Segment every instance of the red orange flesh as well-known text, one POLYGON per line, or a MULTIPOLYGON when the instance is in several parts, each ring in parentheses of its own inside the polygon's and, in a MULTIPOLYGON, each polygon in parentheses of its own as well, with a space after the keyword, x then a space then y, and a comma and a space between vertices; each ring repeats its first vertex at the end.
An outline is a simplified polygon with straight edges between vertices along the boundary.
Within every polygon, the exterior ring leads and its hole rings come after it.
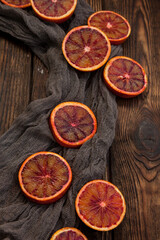
POLYGON ((88 21, 88 25, 96 27, 105 33, 109 40, 110 40, 111 44, 120 44, 124 42, 129 36, 131 32, 131 28, 129 22, 122 16, 112 11, 99 11, 94 13, 89 17, 88 21))
POLYGON ((62 145, 62 146, 71 147, 76 147, 80 145, 81 145, 88 140, 93 137, 96 132, 97 128, 97 122, 93 112, 92 112, 90 108, 83 104, 78 102, 65 102, 56 106, 51 113, 50 118, 50 126, 53 134, 58 143, 62 145))
POLYGON ((87 240, 86 236, 84 234, 83 235, 81 231, 75 228, 67 227, 60 229, 56 232, 53 235, 50 240, 87 240))
POLYGON ((99 231, 108 231, 118 226, 124 218, 126 210, 126 206, 124 198, 122 194, 117 187, 109 182, 102 180, 94 180, 90 182, 89 182, 82 187, 77 196, 75 204, 76 210, 78 215, 83 222, 89 227, 99 231))
POLYGON ((111 46, 109 41, 105 34, 101 31, 96 28, 87 26, 80 26, 71 30, 65 37, 62 44, 62 49, 64 56, 70 65, 75 68, 81 71, 93 71, 99 68, 105 64, 108 59, 110 55, 111 50, 111 46))
POLYGON ((3 3, 12 7, 18 8, 22 8, 29 7, 31 5, 30 0, 1 0, 2 3, 3 1, 3 3))
POLYGON ((24 194, 31 200, 41 204, 45 204, 54 202, 63 196, 69 187, 71 183, 72 177, 72 172, 70 167, 66 160, 58 154, 50 152, 39 152, 32 155, 25 160, 21 166, 18 175, 20 186, 24 194))
POLYGON ((77 0, 44 0, 31 0, 31 4, 33 9, 38 16, 45 20, 58 23, 61 23, 65 21, 69 18, 71 17, 75 10, 77 4, 77 0))
POLYGON ((103 74, 105 82, 108 87, 112 92, 121 97, 128 98, 134 97, 140 94, 146 89, 147 85, 147 77, 145 72, 141 65, 134 60, 130 58, 122 56, 118 57, 111 58, 110 60, 105 66, 103 74))

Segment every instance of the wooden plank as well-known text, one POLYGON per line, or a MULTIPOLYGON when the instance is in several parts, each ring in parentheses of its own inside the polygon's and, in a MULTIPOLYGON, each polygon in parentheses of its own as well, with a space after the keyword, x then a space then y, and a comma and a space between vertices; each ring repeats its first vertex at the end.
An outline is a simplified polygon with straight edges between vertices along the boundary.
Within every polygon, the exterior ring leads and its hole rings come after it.
POLYGON ((0 135, 2 135, 11 125, 13 121, 19 114, 23 112, 27 105, 30 100, 30 87, 31 65, 31 54, 29 50, 19 42, 16 41, 8 35, 1 34, 0 41, 0 64, 1 68, 0 77, 0 135))
POLYGON ((118 228, 112 231, 113 239, 120 240, 124 239, 131 240, 136 239, 153 240, 160 239, 160 206, 159 196, 160 192, 159 187, 160 178, 159 174, 160 164, 160 125, 159 121, 160 117, 160 91, 159 93, 160 83, 158 80, 159 72, 159 50, 160 45, 159 40, 160 36, 160 32, 159 28, 160 20, 159 14, 160 4, 159 0, 155 0, 154 3, 150 0, 130 0, 114 1, 108 0, 104 2, 103 7, 118 12, 127 18, 131 24, 132 29, 132 33, 129 39, 124 45, 124 54, 137 60, 146 70, 149 80, 149 86, 146 92, 135 99, 125 100, 117 98, 119 114, 117 122, 116 135, 111 151, 111 167, 112 181, 123 193, 125 197, 127 206, 127 211, 125 219, 118 228))
POLYGON ((86 0, 86 2, 88 2, 90 6, 91 6, 94 11, 97 11, 102 10, 102 4, 103 4, 102 0, 86 0))
POLYGON ((34 56, 33 58, 33 62, 32 66, 33 68, 32 78, 31 95, 31 101, 42 98, 46 97, 46 84, 48 76, 48 71, 47 69, 38 57, 34 56))
MULTIPOLYGON (((132 28, 132 33, 129 39, 123 44, 124 48, 124 55, 131 57, 141 63, 146 70, 149 77, 149 87, 144 94, 134 99, 126 100, 118 98, 117 99, 119 113, 117 122, 116 135, 111 151, 110 157, 111 171, 111 180, 123 193, 125 197, 127 205, 127 211, 125 219, 118 228, 110 232, 105 236, 101 238, 109 240, 114 239, 118 240, 127 239, 127 240, 134 239, 155 240, 160 239, 159 220, 160 213, 158 208, 160 204, 158 197, 160 193, 159 186, 159 177, 158 173, 160 164, 160 125, 159 121, 160 117, 160 105, 159 96, 160 82, 158 82, 158 77, 160 73, 158 63, 160 52, 159 53, 160 45, 159 41, 160 33, 159 27, 160 23, 159 12, 160 5, 159 0, 154 0, 154 4, 151 0, 124 0, 120 1, 116 0, 86 0, 92 6, 95 11, 103 9, 113 10, 121 14, 127 18, 131 24, 132 28)), ((38 58, 34 57, 33 62, 30 50, 6 36, 0 36, 0 64, 1 68, 0 77, 0 134, 7 130, 13 121, 26 107, 30 101, 38 98, 45 97, 45 85, 48 72, 38 58)))

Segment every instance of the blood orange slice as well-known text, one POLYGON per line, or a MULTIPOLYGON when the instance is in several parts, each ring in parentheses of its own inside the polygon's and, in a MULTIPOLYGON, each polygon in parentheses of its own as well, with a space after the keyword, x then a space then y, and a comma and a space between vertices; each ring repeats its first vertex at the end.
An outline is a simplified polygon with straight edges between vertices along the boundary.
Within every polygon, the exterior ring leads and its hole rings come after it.
POLYGON ((110 11, 99 11, 94 13, 89 17, 88 21, 88 25, 96 27, 103 31, 107 36, 112 44, 120 44, 124 42, 129 36, 131 31, 131 28, 129 22, 122 16, 114 12, 110 11))
POLYGON ((108 59, 111 51, 111 46, 109 41, 105 34, 101 31, 96 28, 92 27, 84 26, 80 26, 73 29, 69 32, 68 33, 63 40, 62 49, 64 56, 70 65, 75 68, 82 71, 92 71, 97 69, 104 65, 108 59))
POLYGON ((33 9, 38 16, 43 19, 49 21, 59 23, 61 23, 65 21, 72 16, 77 4, 77 0, 38 0, 31 0, 31 4, 33 9))
POLYGON ((19 8, 23 8, 27 7, 31 5, 30 0, 1 0, 2 3, 3 1, 3 3, 12 7, 19 8))
POLYGON ((65 227, 67 228, 63 228, 54 233, 50 240, 86 240, 88 239, 84 236, 86 235, 83 235, 81 231, 75 228, 65 227))
POLYGON ((20 186, 25 195, 32 200, 36 202, 41 204, 45 204, 54 202, 63 196, 71 184, 72 176, 71 168, 64 158, 59 155, 55 153, 49 152, 39 152, 32 155, 26 159, 23 163, 20 168, 18 177, 19 179, 20 186))
POLYGON ((79 192, 76 199, 75 205, 77 213, 81 220, 88 226, 96 230, 101 231, 107 231, 112 229, 116 227, 120 224, 124 217, 126 210, 126 206, 124 198, 122 194, 118 189, 118 188, 109 182, 102 180, 94 180, 90 182, 89 182, 83 186, 81 190, 79 192))
POLYGON ((81 145, 88 140, 93 137, 97 129, 97 122, 93 112, 92 112, 90 108, 83 104, 78 102, 64 102, 55 107, 51 113, 50 118, 50 124, 52 132, 55 138, 62 146, 71 147, 76 147, 80 145, 81 145))
POLYGON ((117 95, 121 97, 128 98, 134 97, 140 94, 146 89, 147 85, 147 77, 145 72, 141 65, 134 60, 130 58, 122 56, 118 57, 115 57, 110 60, 106 65, 104 69, 104 73, 103 73, 106 84, 111 91, 117 95))

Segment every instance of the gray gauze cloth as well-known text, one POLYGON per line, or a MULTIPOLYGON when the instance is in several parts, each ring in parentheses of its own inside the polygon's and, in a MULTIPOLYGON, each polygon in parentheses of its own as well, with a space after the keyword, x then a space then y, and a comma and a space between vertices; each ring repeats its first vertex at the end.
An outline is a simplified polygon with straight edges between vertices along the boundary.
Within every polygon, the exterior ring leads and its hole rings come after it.
MULTIPOLYGON (((41 20, 34 14, 31 8, 28 10, 15 9, 0 3, 0 30, 9 34, 29 46, 33 52, 37 55, 48 69, 49 75, 46 85, 46 98, 36 100, 30 103, 25 111, 16 119, 11 127, 0 139, 0 240, 49 240, 53 233, 57 230, 66 226, 79 228, 87 236, 89 240, 96 240, 101 239, 101 233, 93 230, 85 226, 80 220, 75 211, 75 199, 78 192, 84 184, 93 179, 104 179, 107 162, 107 155, 115 134, 115 126, 117 115, 117 107, 115 97, 108 90, 103 80, 102 74, 103 68, 93 72, 81 72, 71 67, 64 58, 61 48, 63 39, 68 31, 74 27, 87 24, 88 16, 94 12, 87 3, 82 0, 79 0, 74 14, 68 21, 60 25, 53 23, 48 23, 41 20), (27 157, 39 151, 49 151, 57 153, 64 157, 70 165, 73 173, 73 178, 71 186, 65 195, 55 203, 46 205, 42 205, 29 201, 23 194, 20 188, 18 180, 18 172, 21 165, 27 157), (89 140, 80 147, 76 149, 62 147, 57 143, 53 137, 49 127, 49 117, 52 109, 58 104, 65 101, 75 101, 83 103, 92 109, 97 119, 98 125, 97 133, 89 140)), ((111 57, 118 55, 122 55, 122 47, 118 46, 112 46, 111 57)))

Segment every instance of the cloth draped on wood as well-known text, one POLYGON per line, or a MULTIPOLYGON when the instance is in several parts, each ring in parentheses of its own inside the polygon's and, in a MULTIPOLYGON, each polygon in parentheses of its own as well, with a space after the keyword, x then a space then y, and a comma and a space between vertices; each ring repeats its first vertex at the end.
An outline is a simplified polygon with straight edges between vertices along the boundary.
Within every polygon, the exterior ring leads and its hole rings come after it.
MULTIPOLYGON (((31 9, 28 11, 9 7, 0 3, 0 30, 6 33, 28 45, 32 50, 41 60, 49 70, 49 76, 46 85, 46 98, 36 100, 30 103, 25 111, 16 119, 11 127, 0 139, 0 239, 7 240, 48 240, 54 232, 60 228, 67 226, 86 229, 86 234, 89 240, 96 240, 101 239, 101 233, 88 229, 79 219, 76 214, 74 205, 76 196, 81 187, 87 182, 94 179, 100 179, 105 178, 105 171, 107 163, 107 155, 115 134, 115 124, 117 116, 117 108, 115 98, 108 90, 105 85, 102 76, 103 68, 93 72, 80 72, 72 68, 63 57, 61 47, 62 41, 66 33, 74 27, 87 24, 87 18, 93 11, 85 1, 79 0, 74 14, 68 21, 60 25, 53 23, 48 23, 41 20, 36 16, 31 9), (28 200, 23 194, 20 189, 18 181, 18 170, 24 160, 32 154, 41 151, 50 151, 58 153, 66 159, 72 168, 73 176, 72 184, 69 190, 61 199, 54 203, 49 205, 39 205, 28 200), (84 103, 92 109, 97 119, 98 125, 97 132, 94 137, 77 149, 73 149, 61 147, 54 139, 49 128, 48 120, 52 109, 58 104, 65 101, 76 101, 84 103)), ((122 54, 122 47, 118 46, 112 46, 111 57, 122 54)))

